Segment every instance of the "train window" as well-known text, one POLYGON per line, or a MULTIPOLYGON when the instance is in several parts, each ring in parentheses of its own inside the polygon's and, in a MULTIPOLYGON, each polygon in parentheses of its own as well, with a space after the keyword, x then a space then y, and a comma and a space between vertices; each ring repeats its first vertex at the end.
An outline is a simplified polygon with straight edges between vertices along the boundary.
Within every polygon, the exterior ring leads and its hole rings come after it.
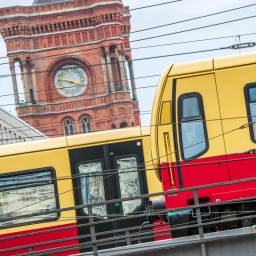
POLYGON ((183 94, 185 95, 180 96, 179 101, 179 124, 181 147, 181 152, 183 160, 189 160, 193 158, 198 157, 206 151, 208 145, 206 135, 206 129, 204 120, 203 103, 200 94, 196 93, 183 94))
POLYGON ((249 122, 253 123, 252 124, 250 127, 251 138, 255 143, 256 141, 256 84, 254 83, 252 84, 248 84, 245 88, 245 92, 247 104, 247 109, 249 122))
MULTIPOLYGON (((131 156, 133 157, 129 157, 121 158, 117 159, 118 173, 120 188, 121 198, 125 198, 137 196, 141 195, 141 190, 139 177, 138 168, 137 170, 138 162, 136 158, 137 157, 131 156)), ((124 201, 122 202, 122 206, 123 214, 125 215, 135 211, 138 207, 140 207, 142 203, 142 199, 136 199, 134 200, 124 201)))
MULTIPOLYGON (((82 202, 84 204, 91 204, 100 202, 105 201, 105 196, 103 179, 102 168, 102 162, 100 161, 97 161, 93 162, 84 162, 79 164, 78 167, 79 172, 81 175, 80 181, 81 187, 80 192, 81 190, 82 202)), ((107 217, 107 213, 106 206, 107 205, 103 204, 101 205, 93 206, 92 209, 93 214, 99 218, 106 219, 107 217)), ((88 208, 84 208, 84 212, 88 215, 88 208)))
POLYGON ((47 169, 38 171, 25 173, 24 172, 17 174, 0 176, 0 214, 2 219, 6 219, 6 221, 0 223, 1 228, 20 225, 27 223, 52 220, 57 219, 59 215, 57 212, 51 213, 47 213, 48 211, 57 209, 57 202, 55 194, 57 194, 55 185, 53 181, 53 175, 52 170, 47 169), (28 215, 40 213, 40 215, 28 217, 28 215), (24 218, 21 217, 25 214, 24 218))

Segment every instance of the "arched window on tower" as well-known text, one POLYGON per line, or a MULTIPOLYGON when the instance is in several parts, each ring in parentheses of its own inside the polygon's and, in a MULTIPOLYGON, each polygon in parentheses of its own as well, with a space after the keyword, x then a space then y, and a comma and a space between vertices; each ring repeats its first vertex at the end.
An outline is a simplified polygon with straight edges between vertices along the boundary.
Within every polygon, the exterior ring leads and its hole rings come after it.
POLYGON ((120 128, 125 128, 129 125, 125 122, 122 122, 120 125, 120 128))
POLYGON ((70 118, 68 118, 63 121, 64 132, 65 136, 74 135, 74 123, 72 119, 70 118))
POLYGON ((92 131, 91 128, 91 120, 89 116, 82 116, 80 119, 82 129, 82 133, 90 133, 92 131))

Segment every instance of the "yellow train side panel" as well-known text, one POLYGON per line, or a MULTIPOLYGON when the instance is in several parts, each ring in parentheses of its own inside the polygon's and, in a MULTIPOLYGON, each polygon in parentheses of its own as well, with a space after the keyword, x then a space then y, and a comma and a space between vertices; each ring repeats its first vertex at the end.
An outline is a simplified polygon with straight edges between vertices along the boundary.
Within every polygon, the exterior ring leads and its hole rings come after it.
MULTIPOLYGON (((168 74, 172 68, 172 65, 166 68, 162 74, 158 84, 159 84, 156 91, 153 105, 150 125, 150 129, 151 143, 150 141, 152 156, 152 163, 155 169, 159 168, 158 167, 160 162, 160 157, 164 157, 161 161, 166 161, 165 154, 166 156, 165 151, 161 151, 164 149, 163 144, 164 143, 157 143, 159 142, 163 142, 158 138, 160 131, 159 133, 159 129, 162 129, 160 123, 162 112, 161 114, 162 106, 162 101, 167 100, 165 101, 170 101, 171 99, 171 92, 172 86, 171 88, 172 83, 168 84, 169 85, 165 84, 167 83, 168 74)), ((167 126, 171 126, 171 124, 165 124, 164 128, 168 129, 167 126)), ((168 113, 165 114, 168 115, 168 113)))
MULTIPOLYGON (((256 65, 246 65, 244 66, 228 68, 221 70, 216 71, 216 78, 218 89, 220 105, 221 115, 223 122, 223 127, 226 146, 227 150, 227 154, 237 153, 240 152, 245 151, 251 148, 255 148, 255 144, 251 141, 250 137, 249 128, 241 129, 237 129, 243 125, 248 124, 248 120, 247 116, 245 99, 244 88, 247 83, 256 81, 256 65), (236 139, 239 138, 239 141, 236 139)), ((256 55, 253 56, 256 58, 256 55)))
MULTIPOLYGON (((178 110, 178 100, 179 96, 183 94, 197 92, 202 96, 205 115, 206 120, 207 124, 207 128, 209 147, 208 151, 199 158, 212 157, 212 156, 223 155, 225 154, 225 150, 222 133, 223 134, 219 107, 218 96, 216 86, 214 73, 209 73, 207 74, 200 74, 188 77, 182 78, 177 78, 176 101, 176 110, 178 110)), ((178 117, 178 112, 176 112, 176 116, 178 117)), ((178 129, 178 123, 177 125, 177 131, 178 129)), ((181 146, 178 147, 181 148, 181 146)))
MULTIPOLYGON (((150 137, 148 136, 144 136, 142 139, 144 156, 146 172, 146 176, 148 189, 148 193, 152 194, 153 193, 162 192, 162 183, 157 179, 155 171, 152 164, 151 152, 150 145, 150 137)), ((152 200, 152 198, 149 199, 152 200)))
MULTIPOLYGON (((0 157, 0 174, 9 173, 32 169, 35 169, 43 167, 52 167, 55 169, 58 181, 58 186, 59 200, 60 208, 70 207, 74 206, 74 199, 71 175, 68 153, 66 149, 60 149, 56 150, 52 150, 35 152, 25 154, 21 154, 12 156, 0 157)), ((36 224, 10 228, 5 229, 1 229, 0 234, 3 234, 28 230, 47 227, 60 225, 65 224, 75 223, 76 221, 75 210, 61 212, 59 220, 50 222, 44 222, 36 224)))

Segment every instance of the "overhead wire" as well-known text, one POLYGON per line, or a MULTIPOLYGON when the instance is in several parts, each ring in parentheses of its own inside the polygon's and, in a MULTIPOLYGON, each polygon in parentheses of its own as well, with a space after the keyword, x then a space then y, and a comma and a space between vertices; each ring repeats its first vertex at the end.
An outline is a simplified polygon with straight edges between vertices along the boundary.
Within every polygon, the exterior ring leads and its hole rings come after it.
MULTIPOLYGON (((208 17, 238 10, 245 8, 251 7, 255 5, 256 5, 256 4, 249 4, 251 5, 247 5, 223 11, 205 15, 201 16, 179 21, 167 24, 165 24, 149 28, 142 29, 137 31, 131 31, 130 34, 134 33, 141 32, 153 29, 169 26, 179 24, 179 23, 190 22, 190 21, 204 18, 208 17)), ((55 54, 55 55, 40 57, 36 58, 32 58, 31 60, 35 60, 47 58, 52 58, 58 56, 67 55, 65 54, 55 54)), ((85 51, 90 51, 96 49, 101 49, 101 47, 92 47, 92 48, 85 50, 80 50, 68 52, 70 53, 68 54, 73 53, 85 51)), ((134 40, 130 40, 130 43, 136 42, 138 41, 151 39, 163 36, 165 36, 165 35, 161 35, 159 36, 142 39, 134 40)), ((237 21, 238 20, 233 20, 222 23, 224 24, 237 21)), ((174 34, 179 33, 187 32, 189 30, 184 30, 186 31, 174 32, 174 34)), ((191 29, 194 30, 204 28, 206 27, 200 27, 198 28, 191 29)), ((77 45, 79 44, 70 44, 72 45, 67 45, 68 47, 77 45)), ((0 63, 0 65, 7 64, 9 64, 9 62, 5 62, 7 63, 0 63)), ((241 18, 244 19, 250 18, 253 16, 250 16, 248 17, 241 18)), ((217 23, 217 25, 221 25, 221 23, 217 23)), ((211 25, 208 26, 215 26, 215 24, 211 25)), ((173 34, 173 33, 169 34, 166 35, 171 35, 173 34)), ((124 43, 120 43, 121 46, 124 43)), ((24 54, 27 55, 27 54, 28 53, 24 54)), ((105 40, 107 39, 106 37, 105 40)))
MULTIPOLYGON (((232 132, 236 131, 240 129, 244 129, 244 128, 249 126, 249 124, 244 124, 246 125, 240 126, 238 127, 229 131, 222 133, 211 138, 206 139, 208 140, 208 141, 219 137, 232 132)), ((77 187, 70 190, 68 190, 59 194, 54 194, 54 196, 52 198, 72 191, 82 187, 85 186, 87 186, 92 183, 87 183, 89 184, 82 185, 77 187)), ((24 209, 24 207, 15 210, 4 214, 1 215, 3 216, 8 215, 11 213, 18 211, 22 209, 24 209)), ((107 176, 102 178, 102 179, 106 179, 112 176, 120 173, 116 172, 118 173, 111 173, 107 176)), ((140 165, 137 165, 137 169, 138 168, 141 166, 143 166, 148 163, 146 162, 145 162, 140 165)), ((33 204, 26 206, 25 208, 29 207, 38 203, 40 203, 40 201, 33 204)), ((130 168, 123 170, 122 174, 125 170, 127 171, 131 168, 132 169, 135 167, 130 167, 130 168)), ((187 147, 186 148, 193 147, 194 145, 191 145, 187 147)), ((178 151, 184 150, 185 148, 181 148, 183 149, 179 149, 178 151)), ((148 161, 149 163, 153 160, 152 159, 148 161)), ((46 199, 42 201, 44 201, 49 199, 50 198, 46 198, 46 199)), ((175 152, 171 152, 170 154, 177 152, 176 150, 175 152)), ((92 181, 93 184, 96 181, 92 181)), ((160 158, 163 157, 162 155, 160 158)), ((196 145, 197 144, 199 143, 194 144, 196 145)), ((201 143, 203 142, 198 142, 201 143)))
POLYGON ((204 29, 216 26, 227 24, 234 22, 241 21, 248 19, 255 18, 256 16, 256 15, 253 15, 245 17, 221 22, 208 25, 196 27, 194 28, 186 29, 174 32, 162 34, 160 35, 152 36, 139 39, 136 39, 130 42, 136 43, 134 42, 137 42, 147 40, 155 39, 160 37, 164 37, 172 35, 174 35, 182 33, 189 32, 201 29, 204 29))
MULTIPOLYGON (((206 49, 202 50, 185 52, 170 54, 161 55, 155 56, 145 57, 141 58, 133 59, 133 61, 140 61, 152 59, 161 58, 172 57, 176 56, 193 54, 209 52, 223 50, 227 50, 227 48, 221 47, 220 48, 206 49)), ((101 95, 108 94, 103 92, 96 93, 98 92, 88 93, 87 92, 84 94, 89 95, 101 95)), ((135 78, 136 79, 153 77, 154 76, 160 76, 160 74, 158 75, 152 75, 135 78)), ((56 91, 56 88, 52 88, 54 89, 49 89, 45 90, 35 91, 36 92, 50 91, 52 90, 56 91)), ((136 88, 137 89, 141 89, 153 87, 155 86, 145 86, 136 88)), ((105 84, 105 82, 101 82, 103 83, 98 83, 88 84, 87 86, 95 85, 100 84, 105 84)), ((45 72, 53 72, 53 70, 47 71, 48 70, 46 70, 38 72, 38 73, 45 72)), ((121 92, 129 91, 133 90, 129 88, 128 90, 124 90, 121 92)), ((29 72, 25 73, 23 73, 23 75, 32 74, 29 72)), ((27 93, 18 93, 18 95, 22 95, 27 93)), ((15 94, 10 94, 8 95, 4 95, 7 96, 11 96, 15 94)), ((93 66, 99 65, 103 65, 101 64, 94 64, 93 66)), ((125 81, 129 81, 132 79, 125 79, 125 81)), ((77 96, 74 96, 74 98, 77 97, 81 97, 81 95, 77 96)), ((114 81, 109 81, 112 82, 116 82, 116 80, 112 80, 114 81)), ((7 104, 10 105, 16 105, 14 104, 7 104)), ((0 76, 0 78, 3 78, 3 76, 0 76)), ((3 106, 5 105, 0 105, 0 107, 3 106)), ((11 74, 8 76, 12 76, 11 74)), ((48 102, 47 100, 44 101, 48 102)), ((2 96, 0 96, 0 97, 4 97, 2 96)))
MULTIPOLYGON (((144 6, 136 8, 130 9, 128 10, 130 11, 134 11, 147 8, 155 7, 168 4, 179 2, 184 0, 175 0, 173 1, 172 1, 161 3, 156 4, 152 5, 144 6)), ((97 48, 92 48, 89 50, 94 49, 98 49, 101 47, 95 47, 97 48)), ((0 59, 7 58, 5 55, 4 57, 0 57, 0 59)), ((122 12, 116 12, 114 13, 119 13, 123 14, 123 10, 122 12)), ((59 54, 55 55, 52 56, 59 56, 59 54)), ((21 29, 17 29, 19 30, 23 30, 22 27, 21 29)), ((75 44, 72 44, 72 46, 75 46, 75 44)), ((73 53, 78 52, 76 51, 74 52, 70 52, 73 53)), ((41 15, 43 15, 42 12, 41 15)), ((121 42, 120 46, 122 44, 121 42)), ((28 54, 23 54, 26 55, 28 54)), ((8 64, 7 62, 6 64, 8 64)))
MULTIPOLYGON (((197 52, 185 53, 183 54, 186 54, 199 53, 200 51, 197 52)), ((166 56, 158 56, 161 57, 165 57, 176 56, 174 55, 170 55, 166 56)), ((157 56, 153 57, 148 57, 148 59, 157 58, 157 56)), ((143 60, 143 58, 139 59, 137 60, 143 60)), ((244 6, 243 8, 245 8, 244 6)), ((213 48, 212 50, 214 50, 213 48)), ((178 55, 180 55, 179 53, 178 55)), ((8 105, 10 105, 9 103, 8 105)), ((242 7, 241 6, 241 8, 242 8, 242 7)), ((217 50, 217 49, 216 48, 216 50, 217 50)), ((209 51, 210 51, 210 50, 209 49, 209 51)), ((182 54, 182 53, 181 52, 181 54, 182 54)), ((6 106, 6 105, 5 104, 5 106, 6 106)))
MULTIPOLYGON (((194 222, 188 222, 190 223, 185 223, 185 227, 184 225, 176 225, 172 226, 172 230, 179 228, 178 229, 186 227, 187 228, 195 226, 195 227, 199 227, 200 225, 194 222)), ((145 236, 145 234, 149 232, 148 231, 138 232, 134 231, 136 232, 130 233, 131 237, 135 237, 138 235, 143 235, 144 238, 145 236)), ((252 213, 255 211, 241 211, 243 212, 239 212, 238 215, 241 213, 252 213)), ((202 226, 208 225, 214 222, 207 222, 201 225, 202 226)), ((232 217, 226 217, 228 218, 224 221, 229 221, 233 219, 232 217)), ((166 230, 170 230, 168 229, 162 229, 157 232, 164 232, 166 230)), ((103 240, 99 239, 101 240, 97 240, 97 243, 100 244, 101 244, 103 240)), ((115 230, 120 234, 123 231, 121 230, 115 230)), ((155 238, 158 237, 160 237, 155 234, 156 232, 153 233, 155 238)), ((243 219, 239 217, 235 220, 238 220, 243 219)), ((32 245, 37 246, 40 244, 35 244, 35 243, 32 245)), ((79 236, 80 239, 84 237, 83 236, 79 236)), ((55 240, 51 242, 56 242, 59 240, 55 240)), ((220 213, 218 212, 211 212, 214 213, 220 213)), ((91 243, 89 240, 88 243, 91 243)), ((135 226, 133 229, 136 228, 135 226)), ((119 237, 118 235, 119 239, 120 237, 120 235, 119 237)), ((214 221, 214 217, 213 220, 214 221)), ((116 236, 116 240, 117 238, 116 236)), ((54 248, 53 250, 55 250, 54 248)), ((254 216, 255 218, 255 215, 254 216)), ((151 232, 152 234, 152 231, 151 232)), ((122 235, 121 236, 122 238, 122 235)))

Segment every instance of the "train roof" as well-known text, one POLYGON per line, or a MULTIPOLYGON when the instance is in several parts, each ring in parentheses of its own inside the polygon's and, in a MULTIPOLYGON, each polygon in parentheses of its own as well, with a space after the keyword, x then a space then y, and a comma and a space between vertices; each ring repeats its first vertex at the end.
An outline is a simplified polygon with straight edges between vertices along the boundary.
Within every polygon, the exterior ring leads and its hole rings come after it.
POLYGON ((118 129, 96 132, 78 135, 48 139, 36 141, 20 143, 9 145, 0 146, 0 157, 5 156, 33 152, 40 151, 63 148, 81 146, 89 146, 94 144, 98 144, 98 145, 102 144, 115 142, 120 140, 121 141, 129 140, 139 138, 145 136, 149 136, 150 132, 149 127, 145 126, 141 127, 136 127, 118 129))
POLYGON ((256 52, 252 53, 237 54, 229 56, 213 58, 190 62, 175 64, 171 65, 167 67, 168 72, 168 76, 174 76, 184 74, 189 74, 193 73, 204 72, 232 67, 246 65, 256 63, 256 52))

